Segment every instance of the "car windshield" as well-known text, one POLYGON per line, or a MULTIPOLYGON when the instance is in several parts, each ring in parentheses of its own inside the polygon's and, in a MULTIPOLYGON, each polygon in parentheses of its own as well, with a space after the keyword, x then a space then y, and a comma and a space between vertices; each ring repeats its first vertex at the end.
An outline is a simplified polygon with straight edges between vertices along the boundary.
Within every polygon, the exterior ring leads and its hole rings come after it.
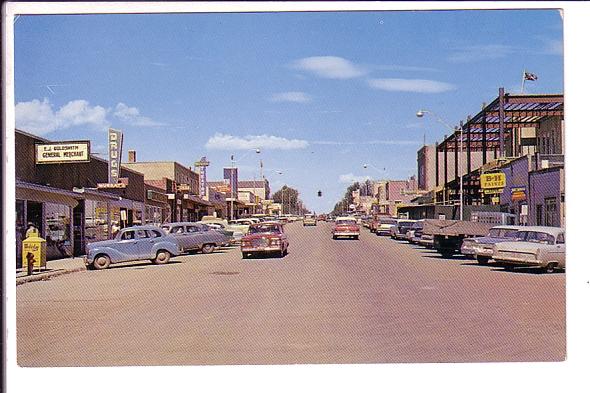
POLYGON ((415 222, 414 224, 413 222, 412 229, 422 229, 423 227, 423 222, 415 222))
POLYGON ((277 225, 272 225, 268 224, 270 225, 259 225, 251 226, 248 232, 250 234, 271 233, 280 233, 280 227, 277 225))
POLYGON ((516 238, 518 231, 519 230, 513 229, 505 229, 501 231, 501 237, 508 238, 516 238))
POLYGON ((356 221, 352 219, 345 219, 343 220, 337 220, 336 225, 355 225, 356 223, 356 221))
POLYGON ((400 227, 409 228, 415 223, 411 222, 398 222, 398 226, 400 227))

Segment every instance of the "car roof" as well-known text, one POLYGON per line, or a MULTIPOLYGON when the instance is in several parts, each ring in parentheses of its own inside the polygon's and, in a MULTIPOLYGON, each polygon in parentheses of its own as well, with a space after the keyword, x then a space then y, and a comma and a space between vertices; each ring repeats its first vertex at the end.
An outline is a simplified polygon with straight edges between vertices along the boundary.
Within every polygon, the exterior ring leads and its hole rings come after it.
POLYGON ((492 229, 523 229, 528 228, 524 226, 510 225, 499 225, 491 228, 492 229))
POLYGON ((169 223, 161 224, 164 226, 183 225, 205 225, 204 223, 200 222, 172 222, 174 223, 169 223))
POLYGON ((162 229, 154 225, 140 225, 138 226, 130 226, 132 227, 121 228, 121 231, 130 230, 162 230, 162 229))
POLYGON ((565 233, 565 229, 560 227, 538 226, 524 226, 519 229, 519 232, 526 231, 542 232, 550 234, 556 236, 562 233, 565 233))

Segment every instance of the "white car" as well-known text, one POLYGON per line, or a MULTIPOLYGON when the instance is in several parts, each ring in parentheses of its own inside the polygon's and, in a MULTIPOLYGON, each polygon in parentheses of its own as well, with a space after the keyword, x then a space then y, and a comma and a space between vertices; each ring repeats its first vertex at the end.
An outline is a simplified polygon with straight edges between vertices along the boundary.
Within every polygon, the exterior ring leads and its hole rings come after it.
POLYGON ((521 266, 538 267, 547 273, 551 273, 558 269, 565 269, 565 229, 556 227, 530 226, 532 227, 523 227, 517 234, 517 241, 499 243, 494 245, 492 257, 496 262, 504 265, 507 269, 511 269, 515 266, 521 266))

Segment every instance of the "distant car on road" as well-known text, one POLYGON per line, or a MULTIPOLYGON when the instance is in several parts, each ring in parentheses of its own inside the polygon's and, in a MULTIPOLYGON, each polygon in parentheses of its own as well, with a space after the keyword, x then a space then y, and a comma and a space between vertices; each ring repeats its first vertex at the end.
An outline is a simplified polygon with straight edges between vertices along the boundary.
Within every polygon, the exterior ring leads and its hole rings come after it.
POLYGON ((419 220, 415 222, 414 222, 406 234, 406 238, 410 244, 418 244, 422 236, 423 228, 424 224, 423 220, 419 220))
POLYGON ((100 269, 107 269, 111 264, 129 261, 149 259, 155 264, 164 264, 168 262, 171 256, 175 256, 180 255, 181 251, 177 240, 173 237, 168 235, 161 229, 155 226, 138 226, 121 229, 114 239, 87 244, 85 263, 89 268, 100 269))
POLYGON ((379 225, 380 221, 380 219, 389 219, 394 218, 394 217, 387 215, 377 215, 372 217, 369 223, 369 226, 370 232, 374 233, 379 225))
POLYGON ((244 259, 255 254, 275 254, 281 256, 281 257, 287 255, 289 243, 287 236, 281 223, 271 222, 265 222, 263 223, 255 224, 251 225, 249 231, 241 240, 241 251, 244 259))
POLYGON ((360 228, 355 218, 353 217, 340 217, 336 218, 334 227, 332 229, 332 235, 333 239, 337 239, 343 237, 350 237, 358 240, 360 235, 360 228))
POLYGON ((303 226, 317 226, 317 219, 315 215, 311 214, 306 214, 304 217, 303 222, 303 226))
POLYGON ((231 241, 228 237, 204 224, 200 224, 192 222, 175 222, 177 223, 165 224, 161 226, 164 231, 175 238, 178 242, 182 252, 193 251, 200 251, 205 254, 212 253, 216 247, 224 246, 231 241))
POLYGON ((520 226, 513 226, 499 225, 491 228, 487 236, 481 237, 468 238, 464 239, 461 248, 461 254, 477 259, 479 264, 487 264, 492 257, 494 244, 497 244, 502 242, 515 241, 519 229, 524 228, 520 226))
POLYGON ((399 219, 394 226, 391 227, 390 234, 391 238, 401 240, 407 239, 407 233, 412 227, 417 220, 403 219, 399 219))
POLYGON ((539 267, 545 272, 552 273, 557 269, 565 269, 565 229, 556 227, 530 226, 532 227, 524 227, 516 234, 517 241, 499 243, 494 245, 492 257, 496 262, 503 265, 510 270, 515 266, 520 266, 539 267))

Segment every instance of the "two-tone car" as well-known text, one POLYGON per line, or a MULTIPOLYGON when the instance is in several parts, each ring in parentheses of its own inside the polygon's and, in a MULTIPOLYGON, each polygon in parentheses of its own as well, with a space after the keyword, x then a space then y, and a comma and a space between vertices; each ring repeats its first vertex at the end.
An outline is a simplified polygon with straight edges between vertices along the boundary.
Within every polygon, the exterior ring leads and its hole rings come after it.
POLYGON ((395 225, 390 228, 390 238, 398 240, 405 240, 407 237, 406 233, 408 232, 416 221, 417 220, 405 219, 398 219, 395 225))
POLYGON ((423 233, 424 221, 422 220, 418 220, 412 224, 411 228, 407 231, 406 236, 406 238, 410 244, 418 244, 421 238, 423 233))
POLYGON ((374 232, 379 236, 386 236, 390 234, 390 231, 393 226, 397 223, 397 218, 393 217, 389 217, 387 216, 385 217, 381 217, 378 219, 378 223, 376 227, 374 232))
POLYGON ((565 229, 557 227, 532 226, 530 227, 523 227, 516 235, 516 241, 499 243, 494 245, 492 256, 494 261, 506 267, 506 269, 510 270, 517 266, 534 267, 539 267, 543 272, 551 273, 558 269, 565 269, 565 255, 566 251, 565 242, 565 229))
POLYGON ((212 253, 217 248, 229 244, 230 238, 220 232, 212 229, 208 225, 191 222, 174 222, 176 223, 163 224, 161 227, 164 231, 175 238, 179 244, 181 252, 200 251, 205 254, 212 253))
POLYGON ((462 243, 461 249, 461 253, 466 256, 474 258, 478 261, 479 264, 487 264, 492 257, 494 245, 502 242, 515 241, 518 231, 524 227, 518 226, 504 225, 500 225, 491 228, 487 236, 481 237, 465 238, 462 243))
POLYGON ((303 220, 303 226, 317 226, 317 221, 318 221, 316 216, 312 214, 305 214, 303 220))
POLYGON ((172 256, 179 256, 181 252, 178 242, 175 238, 166 234, 162 229, 155 226, 137 226, 122 229, 118 232, 114 239, 89 243, 86 247, 85 265, 90 269, 106 269, 112 264, 137 260, 150 260, 155 264, 164 264, 168 262, 172 256))
POLYGON ((332 229, 332 238, 335 240, 339 238, 352 238, 358 240, 360 235, 360 228, 357 221, 354 217, 338 217, 335 221, 334 227, 332 229))
POLYGON ((272 254, 280 256, 285 256, 288 251, 289 242, 283 226, 280 222, 264 222, 251 225, 248 232, 241 240, 241 250, 243 258, 245 259, 252 255, 267 254, 272 254))

